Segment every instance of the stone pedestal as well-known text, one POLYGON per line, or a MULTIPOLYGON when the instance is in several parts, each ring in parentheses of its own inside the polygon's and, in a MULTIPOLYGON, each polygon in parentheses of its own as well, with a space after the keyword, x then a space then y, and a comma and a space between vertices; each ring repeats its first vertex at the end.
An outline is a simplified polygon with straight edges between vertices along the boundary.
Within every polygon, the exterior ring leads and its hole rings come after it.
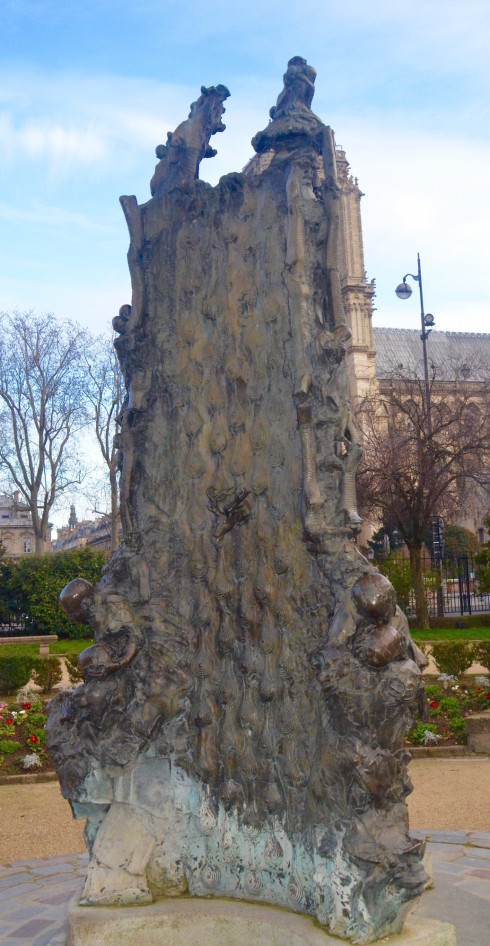
MULTIPOLYGON (((77 898, 71 901, 68 912, 66 946, 163 946, 230 946, 340 946, 341 940, 326 933, 311 918, 273 907, 222 900, 188 899, 172 899, 137 908, 120 908, 80 906, 77 898)), ((456 946, 456 934, 452 925, 425 918, 409 917, 402 932, 376 941, 391 946, 456 946)))
POLYGON ((475 752, 490 754, 490 713, 484 712, 472 716, 468 716, 466 720, 469 747, 475 752))

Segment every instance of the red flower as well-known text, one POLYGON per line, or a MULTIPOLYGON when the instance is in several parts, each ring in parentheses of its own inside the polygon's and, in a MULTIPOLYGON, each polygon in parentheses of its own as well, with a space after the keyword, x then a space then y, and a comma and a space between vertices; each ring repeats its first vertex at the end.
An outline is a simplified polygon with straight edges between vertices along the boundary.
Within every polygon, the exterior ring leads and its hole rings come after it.
POLYGON ((38 737, 34 734, 33 733, 30 737, 29 742, 32 744, 38 744, 39 742, 39 741, 38 737))
POLYGON ((490 698, 490 693, 485 693, 484 695, 483 693, 483 698, 489 700, 490 698))
POLYGON ((22 709, 26 711, 30 710, 31 708, 31 704, 28 702, 22 704, 22 709))
POLYGON ((14 720, 11 718, 7 718, 6 720, 6 724, 8 725, 12 725, 14 724, 14 720))
POLYGON ((439 702, 437 701, 434 701, 430 702, 430 707, 433 709, 437 709, 439 706, 439 702))

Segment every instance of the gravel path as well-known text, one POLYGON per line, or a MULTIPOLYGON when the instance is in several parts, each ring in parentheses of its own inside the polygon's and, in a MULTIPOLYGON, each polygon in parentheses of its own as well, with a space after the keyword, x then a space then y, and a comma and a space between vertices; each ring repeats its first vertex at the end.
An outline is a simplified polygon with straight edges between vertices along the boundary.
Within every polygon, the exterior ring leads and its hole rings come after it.
MULTIPOLYGON (((458 759, 414 759, 410 764, 409 771, 415 789, 408 799, 410 824, 413 829, 490 831, 490 799, 488 789, 490 782, 490 757, 458 759)), ((57 782, 36 784, 0 786, 0 865, 4 866, 15 861, 65 854, 84 852, 83 829, 84 823, 73 820, 70 807, 62 797, 57 782)))

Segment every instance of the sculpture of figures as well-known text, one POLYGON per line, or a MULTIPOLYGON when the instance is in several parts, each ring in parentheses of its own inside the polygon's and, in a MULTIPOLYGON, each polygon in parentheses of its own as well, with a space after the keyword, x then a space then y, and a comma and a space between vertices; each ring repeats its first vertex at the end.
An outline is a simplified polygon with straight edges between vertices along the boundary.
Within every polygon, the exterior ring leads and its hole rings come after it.
POLYGON ((309 109, 314 95, 314 84, 316 77, 316 71, 301 57, 297 56, 289 60, 287 70, 283 77, 284 88, 278 97, 276 105, 270 109, 270 117, 274 119, 279 118, 282 114, 299 109, 309 109))
POLYGON ((156 153, 159 161, 150 185, 152 196, 159 197, 171 188, 185 185, 198 178, 200 162, 205 158, 213 157, 218 152, 209 145, 210 138, 216 133, 224 131, 226 127, 221 119, 225 111, 223 103, 230 94, 225 86, 220 85, 207 88, 203 86, 198 100, 191 104, 188 119, 180 124, 173 133, 168 133, 167 144, 157 146, 156 153))
POLYGON ((230 897, 269 903, 312 915, 329 932, 364 945, 400 930, 405 912, 424 888, 423 845, 410 841, 405 798, 410 789, 403 735, 424 707, 420 652, 415 648, 389 582, 358 552, 352 541, 359 529, 354 480, 360 447, 349 401, 347 352, 350 336, 343 309, 337 247, 340 219, 333 134, 310 109, 316 73, 300 56, 290 61, 270 124, 255 137, 255 172, 227 175, 214 188, 197 180, 200 160, 212 154, 209 137, 221 130, 225 86, 204 89, 185 120, 159 149, 151 199, 140 206, 135 197, 120 198, 130 232, 131 307, 123 306, 115 320, 116 346, 129 392, 120 429, 122 546, 109 562, 96 589, 74 582, 61 595, 68 613, 92 618, 95 642, 79 657, 85 683, 52 701, 46 732, 48 746, 75 814, 88 819, 89 867, 83 897, 84 904, 140 904, 175 894, 230 897))

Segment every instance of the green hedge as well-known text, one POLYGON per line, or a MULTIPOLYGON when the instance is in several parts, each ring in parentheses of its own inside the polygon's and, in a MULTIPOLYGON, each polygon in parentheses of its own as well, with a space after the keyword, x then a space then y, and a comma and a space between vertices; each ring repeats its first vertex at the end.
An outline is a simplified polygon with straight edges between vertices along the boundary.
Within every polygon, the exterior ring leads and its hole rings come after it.
POLYGON ((430 617, 429 622, 430 628, 439 628, 443 629, 462 628, 487 627, 490 625, 490 614, 473 614, 465 617, 461 616, 430 617))
POLYGON ((0 651, 0 694, 5 695, 10 695, 15 693, 29 682, 33 671, 40 659, 26 655, 4 656, 0 651))
POLYGON ((0 652, 0 695, 12 695, 27 684, 32 676, 35 683, 40 686, 43 694, 50 693, 54 687, 62 680, 62 666, 59 658, 55 656, 41 657, 31 657, 27 655, 5 656, 0 652))
POLYGON ((446 641, 432 644, 431 650, 436 666, 440 673, 445 673, 459 677, 472 665, 474 658, 474 646, 472 643, 463 641, 446 641))
POLYGON ((473 650, 474 655, 474 659, 490 672, 490 641, 482 641, 475 643, 473 650))
POLYGON ((65 585, 74 578, 81 577, 95 584, 99 581, 107 558, 104 552, 87 548, 67 552, 62 552, 49 555, 27 555, 17 561, 5 560, 0 563, 0 610, 7 610, 13 617, 23 615, 25 622, 25 634, 56 634, 61 638, 80 638, 87 637, 87 626, 70 623, 59 605, 59 595, 65 585))
POLYGON ((33 671, 33 681, 40 687, 43 694, 50 693, 54 686, 61 682, 62 676, 62 668, 59 658, 55 656, 48 656, 39 658, 33 671))

